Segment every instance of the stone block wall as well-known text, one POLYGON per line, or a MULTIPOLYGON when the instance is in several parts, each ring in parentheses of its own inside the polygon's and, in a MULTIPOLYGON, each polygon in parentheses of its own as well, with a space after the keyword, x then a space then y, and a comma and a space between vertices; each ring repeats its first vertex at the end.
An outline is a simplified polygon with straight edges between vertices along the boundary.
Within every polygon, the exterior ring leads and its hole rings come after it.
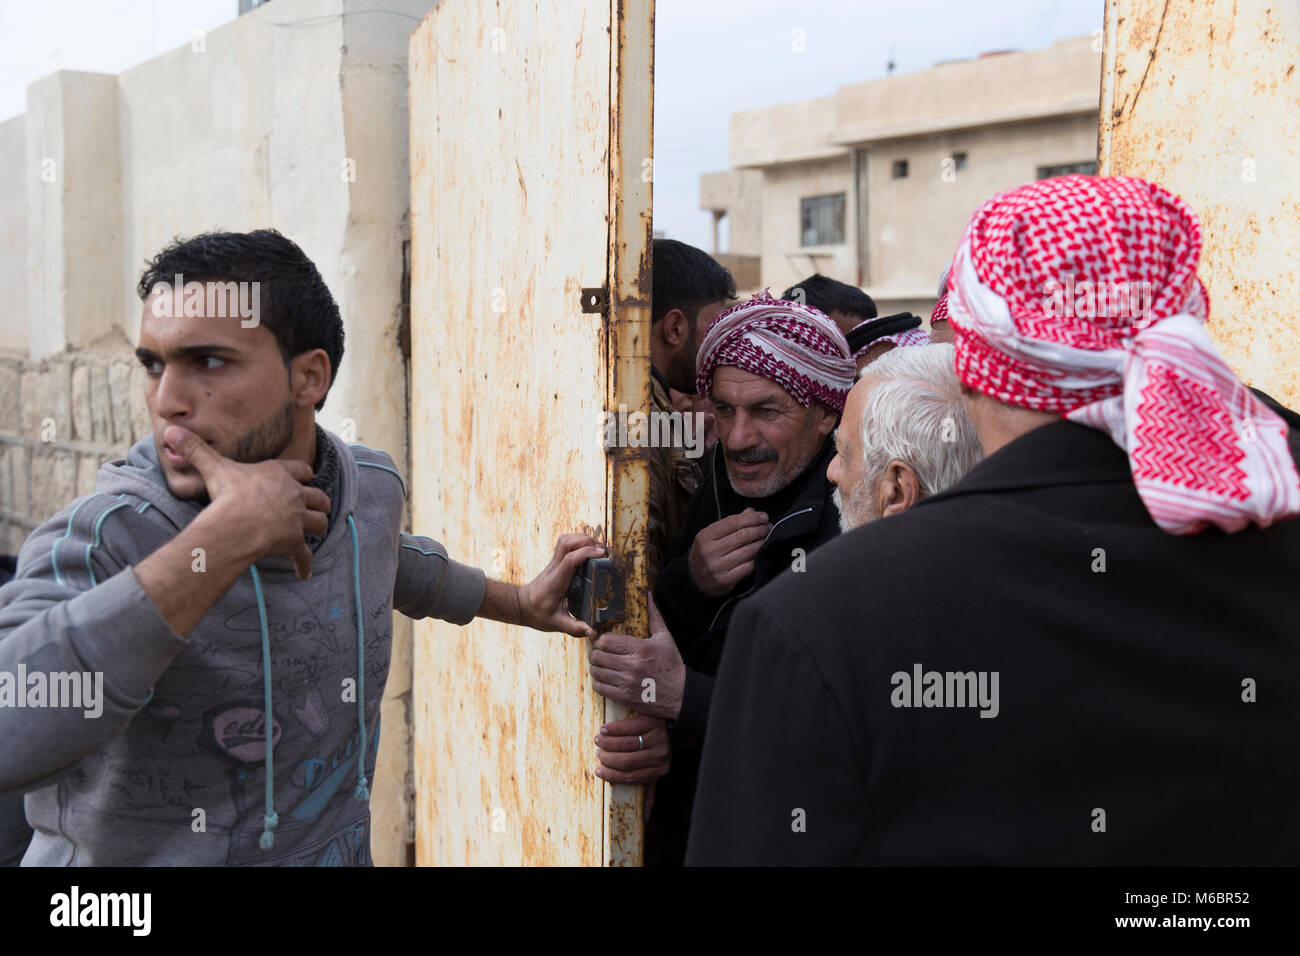
POLYGON ((27 534, 69 502, 92 491, 100 464, 125 455, 131 444, 151 431, 145 396, 146 374, 124 341, 120 345, 59 354, 37 361, 20 352, 0 351, 0 553, 16 554, 27 534))

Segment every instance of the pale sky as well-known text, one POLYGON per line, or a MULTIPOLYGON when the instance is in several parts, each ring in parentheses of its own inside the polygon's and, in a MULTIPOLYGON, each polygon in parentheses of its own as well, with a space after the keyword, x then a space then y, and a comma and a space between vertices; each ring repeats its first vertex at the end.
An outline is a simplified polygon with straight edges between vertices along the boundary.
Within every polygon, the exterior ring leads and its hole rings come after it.
MULTIPOLYGON (((699 175, 727 168, 730 112, 834 94, 840 85, 883 77, 892 48, 897 73, 925 69, 942 60, 977 56, 990 50, 1035 49, 1065 38, 1087 35, 1101 28, 1105 0, 687 0, 656 0, 655 137, 655 230, 708 249, 711 242, 711 214, 698 208, 699 175), (804 52, 794 50, 795 30, 800 30, 804 52)), ((210 30, 236 18, 238 0, 0 0, 0 122, 24 112, 26 84, 57 69, 116 73, 191 41, 196 31, 210 30)))

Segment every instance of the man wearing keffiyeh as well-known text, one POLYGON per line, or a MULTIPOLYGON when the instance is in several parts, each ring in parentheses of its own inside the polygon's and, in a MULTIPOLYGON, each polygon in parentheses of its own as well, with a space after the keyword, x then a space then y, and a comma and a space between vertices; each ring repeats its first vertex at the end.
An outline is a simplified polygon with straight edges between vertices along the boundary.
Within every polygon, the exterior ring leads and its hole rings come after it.
POLYGON ((839 419, 856 370, 841 328, 819 310, 762 293, 718 315, 705 334, 698 353, 697 387, 715 406, 719 438, 688 507, 686 520, 666 552, 653 591, 662 619, 651 605, 652 638, 603 634, 591 653, 593 682, 600 693, 634 707, 639 713, 668 718, 675 748, 669 773, 657 783, 646 839, 647 861, 653 865, 680 864, 684 856, 698 758, 706 728, 714 676, 722 655, 730 616, 738 601, 789 569, 801 573, 809 553, 839 533, 839 514, 832 501, 834 487, 825 474, 835 449, 829 437, 839 419), (646 679, 653 681, 653 699, 646 700, 646 679))
POLYGON ((1295 581, 1300 574, 1300 448, 1293 414, 1237 379, 1206 335, 1209 298, 1196 273, 1202 238, 1197 218, 1180 199, 1143 179, 1069 176, 1035 182, 996 196, 974 213, 953 261, 946 299, 965 404, 987 457, 955 485, 900 514, 846 534, 811 556, 806 574, 786 575, 741 605, 716 683, 686 862, 700 864, 1277 865, 1300 857, 1294 728, 1300 721, 1300 643, 1296 639, 1295 581), (926 587, 936 564, 944 568, 942 593, 926 587))
POLYGON ((950 264, 945 266, 940 276, 937 295, 938 299, 935 307, 930 316, 930 342, 936 344, 953 343, 954 337, 948 311, 948 284, 950 273, 950 264))

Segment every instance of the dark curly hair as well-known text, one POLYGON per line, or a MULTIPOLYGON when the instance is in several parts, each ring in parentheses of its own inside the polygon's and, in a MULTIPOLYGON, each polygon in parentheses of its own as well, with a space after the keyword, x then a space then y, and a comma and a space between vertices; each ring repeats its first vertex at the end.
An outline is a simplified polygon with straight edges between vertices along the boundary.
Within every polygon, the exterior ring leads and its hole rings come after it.
MULTIPOLYGON (((344 330, 338 306, 318 270, 297 244, 273 229, 261 229, 247 233, 207 232, 188 239, 177 238, 148 262, 137 286, 137 294, 143 302, 158 282, 172 283, 176 274, 184 275, 186 281, 259 282, 259 319, 275 337, 287 369, 292 358, 319 347, 328 354, 331 367, 331 389, 344 352, 344 330)), ((315 406, 318 412, 324 405, 325 396, 315 406)))

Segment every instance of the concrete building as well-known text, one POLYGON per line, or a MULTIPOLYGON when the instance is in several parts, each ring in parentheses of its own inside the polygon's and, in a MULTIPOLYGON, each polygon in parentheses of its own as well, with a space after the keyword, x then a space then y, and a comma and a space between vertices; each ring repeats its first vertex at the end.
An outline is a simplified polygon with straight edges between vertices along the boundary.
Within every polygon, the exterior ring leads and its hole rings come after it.
POLYGON ((702 176, 700 206, 715 213, 715 251, 757 262, 758 284, 778 292, 815 271, 862 287, 876 300, 882 315, 907 309, 927 316, 935 303, 938 274, 949 259, 973 210, 990 195, 1030 180, 1071 172, 1096 172, 1101 39, 1083 36, 1029 52, 989 53, 975 59, 942 63, 927 70, 841 87, 834 96, 732 114, 729 171, 702 176), (716 248, 724 216, 729 248, 716 248))

